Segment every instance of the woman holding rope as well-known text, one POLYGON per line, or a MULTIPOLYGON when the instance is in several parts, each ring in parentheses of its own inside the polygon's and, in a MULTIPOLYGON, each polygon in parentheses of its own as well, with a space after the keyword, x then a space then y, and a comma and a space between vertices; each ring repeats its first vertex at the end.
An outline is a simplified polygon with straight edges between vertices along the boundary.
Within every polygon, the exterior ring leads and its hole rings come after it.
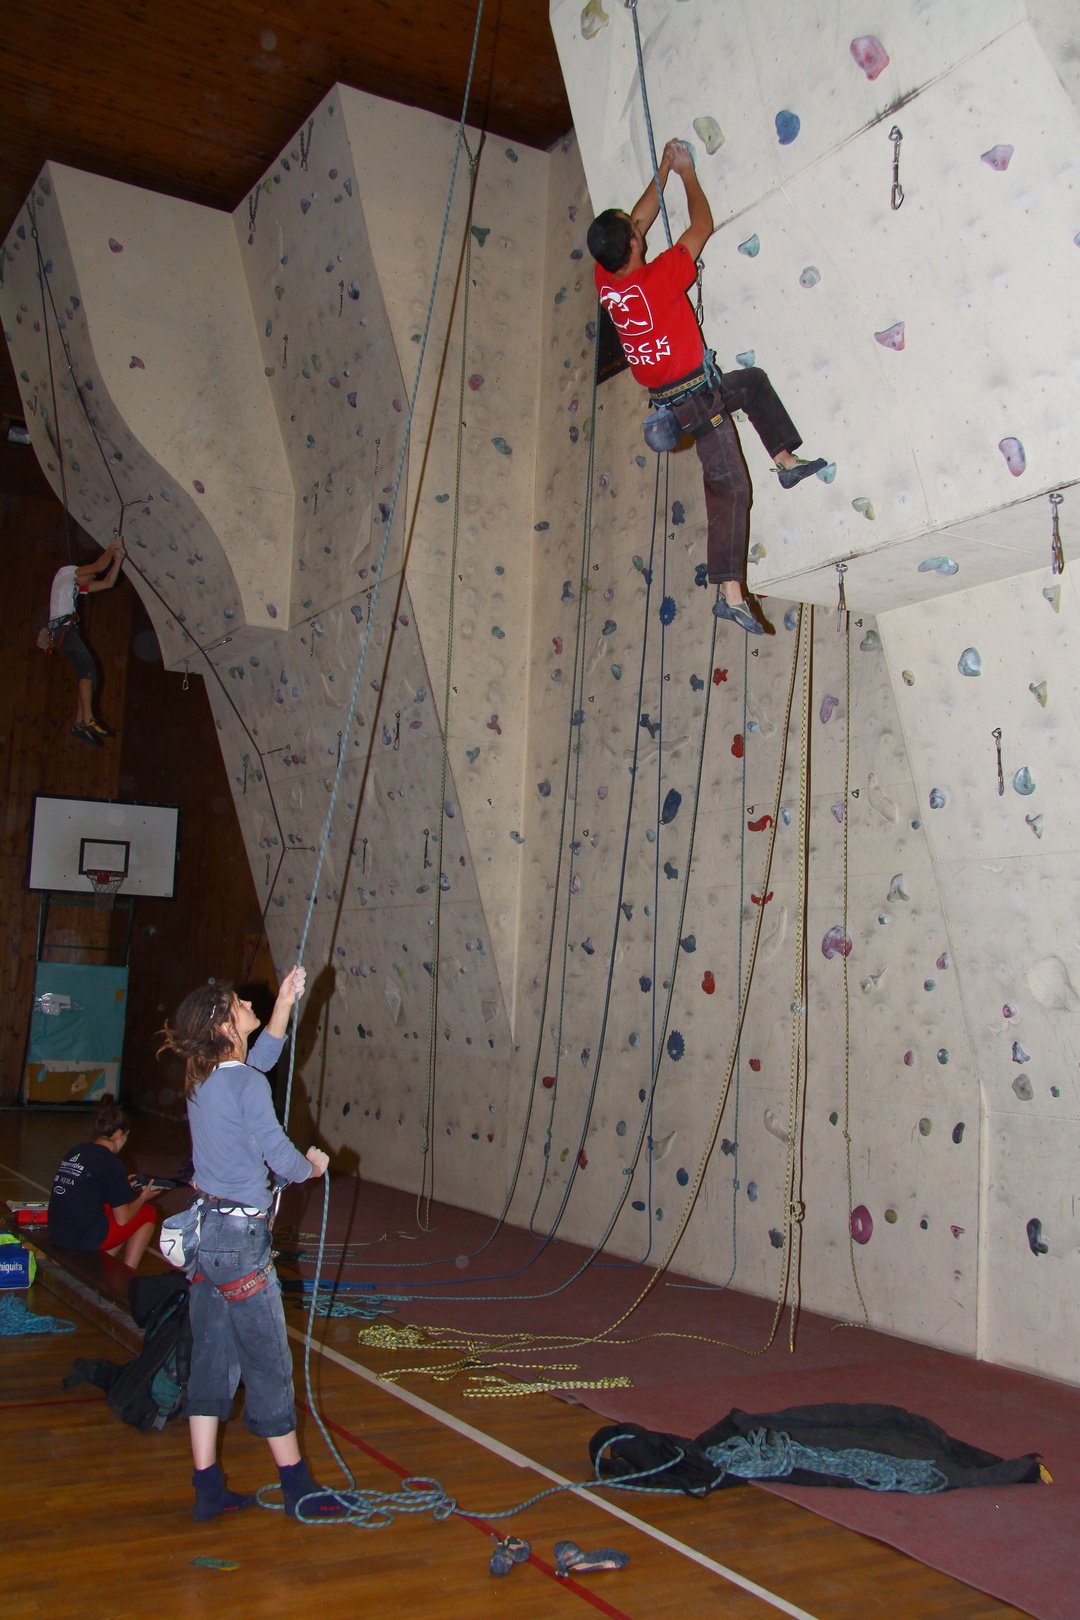
POLYGON ((297 1445, 291 1358, 278 1280, 271 1260, 269 1218, 271 1191, 267 1168, 293 1183, 325 1174, 329 1155, 313 1146, 304 1157, 290 1142, 276 1116, 266 1075, 282 1051, 292 1007, 305 990, 306 971, 298 966, 285 977, 267 1025, 248 1053, 248 1040, 260 1024, 250 1005, 226 985, 212 983, 189 994, 163 1032, 162 1050, 174 1051, 186 1061, 185 1089, 201 1220, 188 1308, 193 1341, 186 1405, 194 1464, 195 1520, 252 1505, 257 1498, 228 1490, 216 1459, 219 1422, 227 1420, 239 1380, 245 1385, 244 1423, 249 1432, 266 1438, 278 1468, 286 1513, 293 1518, 302 1498, 304 1515, 339 1516, 343 1510, 334 1495, 319 1492, 297 1445))

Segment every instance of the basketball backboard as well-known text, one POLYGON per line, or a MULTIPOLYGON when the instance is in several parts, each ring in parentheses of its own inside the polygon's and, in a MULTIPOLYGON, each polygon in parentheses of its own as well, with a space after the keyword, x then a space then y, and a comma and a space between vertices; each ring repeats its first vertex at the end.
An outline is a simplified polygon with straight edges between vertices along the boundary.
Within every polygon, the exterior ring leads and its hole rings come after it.
POLYGON ((121 893, 132 896, 173 898, 175 894, 179 817, 179 807, 126 802, 55 797, 36 795, 33 804, 26 885, 29 889, 90 895, 95 891, 87 872, 123 874, 121 893))

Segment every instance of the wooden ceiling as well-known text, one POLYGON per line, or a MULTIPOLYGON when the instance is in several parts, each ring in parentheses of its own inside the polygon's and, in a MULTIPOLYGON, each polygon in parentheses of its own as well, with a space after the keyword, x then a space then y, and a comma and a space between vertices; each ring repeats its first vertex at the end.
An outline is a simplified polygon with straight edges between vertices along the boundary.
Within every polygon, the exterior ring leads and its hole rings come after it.
MULTIPOLYGON (((41 165, 49 159, 227 210, 234 208, 335 81, 455 118, 459 117, 476 14, 476 0, 200 0, 5 0, 0 38, 0 104, 4 112, 3 157, 0 167, 0 238, 6 235, 41 165)), ((546 148, 571 128, 571 115, 549 26, 547 0, 486 0, 469 121, 522 144, 546 148)))

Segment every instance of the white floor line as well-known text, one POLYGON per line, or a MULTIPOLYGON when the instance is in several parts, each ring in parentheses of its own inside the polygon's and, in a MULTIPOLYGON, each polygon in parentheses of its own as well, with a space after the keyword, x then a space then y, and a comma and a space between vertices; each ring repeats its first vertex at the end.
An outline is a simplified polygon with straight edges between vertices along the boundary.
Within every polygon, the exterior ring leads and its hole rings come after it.
POLYGON ((0 1163, 0 1172, 4 1172, 24 1182, 49 1196, 52 1190, 33 1180, 17 1170, 4 1164, 0 1163))
MULTIPOLYGON (((312 1350, 518 1467, 531 1470, 558 1485, 571 1485, 570 1481, 520 1452, 396 1384, 385 1381, 364 1365, 312 1340, 312 1350)), ((753 1581, 630 1513, 598 1492, 574 1487, 573 1493, 652 1538, 755 1596, 794 1620, 816 1620, 809 1612, 770 1592, 753 1581)), ((306 1334, 289 1326, 289 1336, 301 1344, 306 1342, 306 1334)))

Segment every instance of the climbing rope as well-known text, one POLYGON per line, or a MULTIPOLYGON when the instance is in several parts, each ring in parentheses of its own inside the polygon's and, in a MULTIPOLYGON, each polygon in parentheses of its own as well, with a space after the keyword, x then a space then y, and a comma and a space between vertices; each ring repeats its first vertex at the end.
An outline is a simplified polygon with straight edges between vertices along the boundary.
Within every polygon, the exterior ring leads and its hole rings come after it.
POLYGON ((662 187, 660 180, 646 81, 637 11, 637 0, 625 0, 632 17, 639 86, 655 183, 668 246, 672 246, 672 235, 662 187))
POLYGON ((935 1494, 949 1487, 947 1477, 929 1460, 900 1458, 857 1448, 834 1449, 803 1445, 782 1432, 768 1432, 762 1429, 745 1436, 736 1434, 720 1444, 704 1448, 707 1456, 721 1469, 716 1483, 728 1475, 744 1479, 773 1479, 786 1477, 797 1469, 850 1481, 863 1488, 878 1492, 901 1492, 918 1495, 935 1494))

